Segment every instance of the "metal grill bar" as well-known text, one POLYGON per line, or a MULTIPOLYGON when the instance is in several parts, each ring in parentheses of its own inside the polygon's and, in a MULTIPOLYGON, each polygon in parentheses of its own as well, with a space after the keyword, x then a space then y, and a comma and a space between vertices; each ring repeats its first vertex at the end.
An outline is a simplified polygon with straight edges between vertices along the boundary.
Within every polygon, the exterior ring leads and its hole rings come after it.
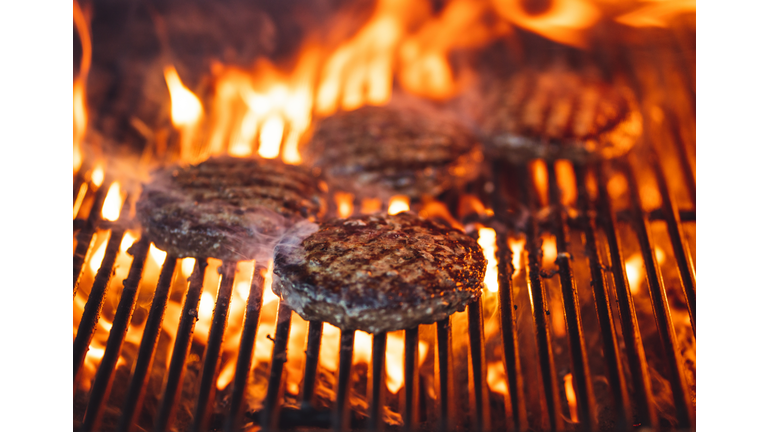
POLYGON ((112 271, 124 232, 124 230, 111 231, 104 257, 97 273, 87 301, 85 305, 84 310, 73 346, 74 368, 73 379, 76 384, 83 363, 96 327, 103 304, 108 286, 112 275, 112 271))
POLYGON ((617 412, 616 420, 617 430, 627 429, 631 424, 631 410, 627 388, 623 372, 617 339, 613 326, 614 321, 609 298, 607 293, 605 276, 603 272, 604 265, 598 252, 594 209, 588 195, 586 187, 586 179, 587 167, 576 164, 575 169, 578 193, 578 204, 584 219, 583 225, 590 268, 593 295, 604 346, 603 351, 610 385, 617 412))
POLYGON ((276 321, 274 343, 267 392, 264 402, 261 420, 261 426, 263 430, 273 430, 277 428, 279 401, 281 399, 283 386, 281 384, 284 364, 287 360, 287 345, 290 329, 292 310, 284 303, 280 301, 276 321))
POLYGON ((320 350, 322 335, 323 321, 310 321, 308 330, 305 367, 304 379, 302 391, 302 409, 308 409, 312 407, 312 398, 314 393, 314 389, 320 350))
POLYGON ((638 184, 632 167, 622 162, 621 168, 628 181, 634 217, 634 223, 645 265, 651 297, 650 297, 658 330, 662 343, 662 350, 669 367, 670 381, 677 411, 679 426, 684 428, 691 427, 694 420, 690 399, 679 352, 679 347, 671 317, 665 288, 651 243, 649 222, 643 215, 638 184))
POLYGON ((405 330, 405 351, 404 355, 405 387, 403 418, 405 431, 415 430, 417 426, 419 412, 418 408, 419 396, 418 350, 418 344, 419 326, 405 330))
POLYGON ((468 305, 469 333, 469 341, 472 372, 473 395, 475 408, 472 412, 474 422, 474 429, 478 431, 488 430, 490 423, 489 396, 487 385, 487 368, 485 354, 484 327, 484 321, 482 309, 482 296, 468 305))
POLYGON ((370 392, 369 397, 369 408, 368 429, 371 431, 383 430, 382 410, 384 391, 384 382, 386 378, 385 371, 386 351, 387 333, 380 333, 373 336, 373 342, 371 372, 371 382, 368 387, 370 392))
POLYGON ((452 430, 454 425, 454 410, 452 410, 454 390, 453 364, 451 326, 450 317, 437 322, 436 331, 437 349, 438 355, 436 365, 436 375, 438 378, 436 382, 438 398, 437 402, 439 415, 437 430, 442 431, 452 430))
POLYGON ((234 378, 234 384, 231 399, 231 408, 226 423, 225 430, 232 431, 240 428, 244 410, 244 395, 252 362, 261 309, 264 286, 264 278, 261 273, 264 269, 256 264, 253 274, 247 301, 236 366, 234 378))
POLYGON ((154 429, 157 432, 167 431, 170 427, 176 405, 179 401, 183 379, 186 367, 186 362, 190 351, 195 325, 198 319, 198 312, 204 279, 204 275, 208 264, 205 259, 196 259, 194 270, 189 281, 189 286, 181 313, 168 372, 166 377, 162 399, 160 403, 154 429))
POLYGON ((236 262, 224 262, 219 270, 222 275, 218 292, 216 304, 214 308, 210 330, 205 352, 202 372, 198 395, 192 427, 192 431, 202 431, 207 427, 210 411, 210 401, 215 390, 214 381, 221 358, 221 349, 224 333, 226 329, 230 303, 236 267, 236 262))
POLYGON ((73 257, 73 298, 77 291, 78 282, 83 270, 86 255, 92 241, 96 228, 97 223, 100 218, 101 210, 108 191, 109 182, 104 181, 97 191, 94 197, 94 201, 84 227, 77 233, 76 238, 77 243, 73 257))
POLYGON ((143 237, 129 249, 134 256, 128 276, 123 283, 124 287, 112 324, 102 360, 96 373, 89 397, 88 405, 83 422, 82 431, 86 432, 98 429, 99 422, 114 379, 115 370, 135 306, 138 292, 138 286, 144 267, 149 247, 149 240, 143 237))
POLYGON ((676 202, 672 197, 670 193, 668 183, 664 174, 657 155, 654 151, 650 159, 650 164, 654 172, 660 194, 662 198, 662 209, 664 213, 667 227, 677 264, 678 273, 680 277, 683 287, 683 292, 686 302, 693 332, 695 337, 696 324, 695 320, 696 310, 695 273, 690 252, 687 243, 683 238, 681 222, 676 202))
POLYGON ((545 421, 552 430, 563 430, 563 421, 559 413, 560 409, 560 400, 557 382, 548 319, 547 295, 540 276, 540 250, 538 232, 538 224, 534 216, 538 210, 533 183, 532 173, 524 166, 518 166, 513 169, 521 176, 519 184, 524 185, 523 190, 524 202, 529 203, 530 214, 527 218, 526 225, 526 248, 528 259, 528 286, 536 338, 539 364, 547 410, 545 421))
POLYGON ((622 250, 619 243, 619 237, 617 233, 616 220, 607 189, 607 180, 602 167, 595 170, 597 179, 599 198, 599 208, 602 226, 609 248, 611 266, 623 335, 634 389, 634 399, 640 424, 653 428, 657 426, 656 412, 651 404, 652 397, 650 379, 647 362, 641 337, 633 300, 627 279, 622 250))
MULTIPOLYGON (((497 234, 499 298, 499 314, 502 343, 504 350, 504 361, 511 404, 514 430, 525 430, 527 426, 527 420, 523 390, 523 377, 521 368, 517 330, 517 318, 513 310, 512 287, 512 277, 514 273, 512 253, 507 242, 507 235, 501 232, 497 234)), ((515 311, 518 306, 514 306, 515 311)))
POLYGON ((562 205, 561 192, 556 177, 554 162, 547 163, 550 207, 554 210, 552 215, 556 240, 557 254, 555 262, 558 267, 559 278, 561 286, 565 319, 573 367, 573 376, 577 398, 578 416, 582 429, 587 430, 592 429, 594 408, 595 401, 589 364, 586 350, 579 297, 571 263, 571 256, 567 249, 569 240, 569 232, 566 220, 566 214, 562 205))
POLYGON ((350 387, 351 370, 354 344, 354 330, 342 330, 340 338, 339 364, 336 389, 336 400, 333 408, 331 420, 333 431, 349 430, 349 403, 348 398, 350 387))
POLYGON ((149 372, 155 353, 160 333, 160 329, 170 292, 170 288, 177 262, 178 257, 168 254, 162 266, 159 278, 145 326, 125 402, 117 428, 117 432, 128 432, 131 428, 138 413, 137 409, 141 405, 148 380, 149 372))

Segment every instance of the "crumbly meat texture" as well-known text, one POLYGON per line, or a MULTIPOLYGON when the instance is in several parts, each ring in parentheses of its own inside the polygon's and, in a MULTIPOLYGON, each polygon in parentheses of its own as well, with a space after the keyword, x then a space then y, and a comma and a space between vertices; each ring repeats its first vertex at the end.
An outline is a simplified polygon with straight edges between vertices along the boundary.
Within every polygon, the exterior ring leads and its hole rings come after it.
POLYGON ((219 157, 209 159, 196 166, 172 167, 155 172, 149 184, 145 184, 136 206, 137 215, 143 226, 146 234, 159 248, 179 257, 210 257, 226 260, 256 259, 261 254, 270 254, 275 242, 294 223, 304 220, 314 221, 324 212, 325 202, 322 179, 302 167, 284 164, 276 160, 219 157))
POLYGON ((526 70, 493 84, 486 113, 480 121, 482 132, 490 154, 517 164, 537 157, 552 160, 560 158, 581 162, 618 157, 626 153, 638 139, 642 131, 642 119, 631 91, 625 88, 603 82, 592 74, 566 70, 552 70, 536 71, 526 70))
POLYGON ((387 106, 367 106, 351 111, 338 113, 319 121, 309 142, 302 148, 301 153, 307 163, 323 169, 334 189, 353 193, 363 197, 386 199, 399 194, 419 199, 422 195, 435 196, 449 189, 462 186, 477 177, 483 157, 482 147, 465 127, 448 115, 417 104, 391 104, 387 106))
POLYGON ((344 329, 355 329, 375 333, 404 329, 443 319, 480 296, 487 262, 477 242, 461 231, 439 225, 408 212, 392 216, 383 213, 330 221, 321 225, 319 230, 309 236, 297 247, 286 250, 279 248, 275 260, 273 288, 291 308, 306 320, 323 320, 344 329))

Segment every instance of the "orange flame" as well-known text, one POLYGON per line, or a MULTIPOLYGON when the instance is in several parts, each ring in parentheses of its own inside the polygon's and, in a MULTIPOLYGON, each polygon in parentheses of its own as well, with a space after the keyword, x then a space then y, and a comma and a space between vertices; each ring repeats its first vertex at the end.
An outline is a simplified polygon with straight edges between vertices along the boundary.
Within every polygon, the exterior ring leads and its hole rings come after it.
POLYGON ((488 363, 487 372, 487 382, 490 390, 496 393, 507 395, 509 394, 504 366, 502 361, 488 363))
POLYGON ((678 16, 687 13, 696 13, 696 0, 651 0, 639 4, 643 5, 632 11, 615 18, 615 21, 633 27, 658 27, 665 28, 669 26, 670 22, 678 16))
POLYGON ((488 3, 469 0, 457 0, 447 4, 439 15, 422 26, 419 31, 406 39, 399 50, 401 65, 398 75, 399 83, 407 90, 412 93, 437 99, 445 99, 454 95, 458 89, 458 84, 448 60, 449 53, 455 48, 469 48, 481 46, 500 35, 509 31, 506 25, 489 25, 482 19, 490 10, 488 3))
POLYGON ((104 172, 103 168, 99 165, 93 171, 91 175, 91 180, 92 182, 97 188, 100 187, 103 182, 104 178, 104 172))
POLYGON ((202 118, 203 112, 202 104, 196 95, 183 84, 175 68, 171 65, 164 67, 164 75, 169 90, 171 101, 171 119, 173 124, 180 132, 180 158, 182 161, 189 162, 193 161, 192 147, 194 135, 196 131, 196 126, 202 118))
MULTIPOLYGON (((631 294, 638 294, 645 276, 645 265, 641 253, 637 252, 629 257, 625 262, 625 270, 631 294)), ((666 256, 662 248, 656 247, 654 253, 655 251, 656 260, 659 265, 663 264, 665 262, 666 256)))
POLYGON ((361 205, 361 212, 364 214, 368 214, 375 213, 381 210, 382 206, 381 200, 377 198, 372 198, 370 199, 363 199, 361 205))
POLYGON ((498 292, 498 263, 495 254, 497 248, 496 243, 496 232, 491 228, 480 227, 478 231, 479 237, 477 241, 483 251, 484 256, 488 262, 484 279, 485 288, 490 292, 498 292))
POLYGON ((348 218, 353 212, 353 200, 354 198, 352 194, 342 192, 338 192, 334 194, 334 198, 337 206, 338 216, 341 218, 348 218))
POLYGON ((532 13, 526 10, 522 1, 491 0, 498 14, 518 26, 541 35, 557 42, 581 48, 588 47, 588 30, 594 26, 602 15, 599 8, 587 0, 552 0, 549 4, 547 9, 541 13, 532 13))
POLYGON ((82 143, 86 134, 88 117, 87 113, 86 94, 86 82, 91 62, 92 50, 90 34, 86 18, 79 4, 75 0, 73 3, 73 20, 76 27, 83 51, 80 66, 79 74, 74 81, 73 86, 73 165, 74 172, 78 170, 82 164, 83 159, 82 148, 82 143))
POLYGON ((171 120, 175 127, 181 127, 193 125, 199 121, 202 115, 202 104, 195 94, 183 84, 176 70, 173 66, 166 66, 164 69, 164 75, 170 93, 171 101, 171 120))
POLYGON ((409 199, 407 196, 401 195, 396 195, 391 198, 389 204, 388 210, 388 214, 393 215, 410 210, 409 199))
POLYGON ((578 423, 578 411, 575 392, 573 386, 573 377, 570 373, 564 376, 565 392, 567 401, 569 406, 571 419, 574 423, 578 423))
POLYGON ((149 254, 152 258, 155 263, 159 266, 161 266, 165 260, 167 253, 159 249, 151 242, 149 250, 149 254))
POLYGON ((380 0, 370 21, 354 36, 335 50, 323 67, 317 93, 317 112, 322 115, 330 115, 340 107, 346 110, 351 110, 367 104, 374 105, 382 105, 390 100, 392 88, 392 75, 395 49, 405 33, 405 27, 422 11, 421 2, 412 2, 405 0, 380 0))
POLYGON ((119 183, 114 181, 110 186, 102 208, 102 217, 106 220, 115 222, 119 218, 122 202, 122 197, 119 183))

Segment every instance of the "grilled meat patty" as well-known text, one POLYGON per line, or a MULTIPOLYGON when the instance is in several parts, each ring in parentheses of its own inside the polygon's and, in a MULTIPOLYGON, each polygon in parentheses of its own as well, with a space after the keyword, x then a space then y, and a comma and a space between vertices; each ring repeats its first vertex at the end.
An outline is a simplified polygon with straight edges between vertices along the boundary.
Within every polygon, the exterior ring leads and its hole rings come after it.
POLYGON ((478 297, 481 293, 486 264, 481 247, 470 237, 457 229, 441 226, 407 211, 393 216, 382 213, 329 221, 320 225, 319 230, 305 238, 297 247, 278 247, 274 267, 273 289, 294 310, 306 320, 323 320, 344 329, 356 329, 377 333, 410 328, 422 323, 430 323, 445 318, 478 297))
POLYGON ((143 191, 136 205, 137 215, 143 225, 146 234, 159 248, 179 257, 212 257, 224 260, 256 259, 263 252, 270 257, 275 244, 281 235, 296 222, 307 219, 314 220, 323 212, 325 203, 322 180, 302 167, 288 165, 276 160, 219 157, 209 159, 196 166, 172 167, 155 172, 143 191))
POLYGON ((445 114, 414 104, 393 104, 384 107, 368 106, 347 112, 341 112, 319 121, 311 140, 302 149, 301 154, 307 163, 323 169, 334 189, 353 193, 360 196, 385 200, 399 193, 416 199, 423 195, 436 196, 448 189, 461 186, 476 177, 483 157, 481 147, 467 129, 445 114))
POLYGON ((642 120, 631 92, 627 89, 608 84, 589 74, 563 70, 546 70, 542 71, 524 71, 492 85, 492 92, 486 113, 480 123, 489 151, 493 156, 505 158, 514 163, 522 162, 535 158, 554 159, 561 158, 579 161, 618 157, 627 152, 639 138, 642 130, 642 120))

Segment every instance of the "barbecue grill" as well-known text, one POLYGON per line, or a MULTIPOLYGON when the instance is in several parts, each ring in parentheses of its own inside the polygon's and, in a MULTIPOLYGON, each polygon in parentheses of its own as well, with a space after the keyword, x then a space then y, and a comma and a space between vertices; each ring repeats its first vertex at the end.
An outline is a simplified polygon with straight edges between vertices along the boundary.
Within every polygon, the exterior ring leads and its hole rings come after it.
MULTIPOLYGON (((682 28, 672 31, 626 31, 639 41, 630 50, 607 44, 587 54, 529 34, 522 38, 532 64, 564 58, 571 64, 593 63, 612 81, 625 83, 636 93, 644 118, 642 139, 628 155, 614 160, 579 163, 537 160, 523 165, 491 160, 492 171, 462 191, 453 191, 440 197, 452 216, 468 227, 489 227, 495 231, 498 292, 484 291, 482 298, 448 319, 404 331, 404 354, 395 360, 403 366, 403 387, 394 395, 386 386, 387 343, 393 334, 373 335, 369 362, 354 362, 356 332, 345 330, 338 335, 337 367, 330 384, 320 361, 327 323, 307 322, 299 389, 287 388, 289 341, 298 316, 278 300, 274 321, 266 322, 262 308, 270 275, 260 266, 253 266, 231 383, 219 389, 230 308, 237 289, 239 263, 196 259, 191 274, 184 272, 182 259, 167 254, 158 269, 151 269, 153 248, 145 237, 124 239, 138 228, 131 218, 131 193, 124 197, 119 220, 106 220, 102 210, 116 173, 107 166, 101 183, 92 174, 94 167, 84 163, 74 178, 74 222, 73 297, 87 295, 74 336, 75 428, 82 430, 169 430, 184 426, 190 430, 294 429, 493 430, 624 430, 661 427, 683 429, 695 428, 695 338, 696 316, 695 225, 695 89, 695 29, 682 28), (259 326, 272 325, 269 361, 260 363, 262 398, 258 409, 249 409, 256 371, 254 364, 259 326), (91 362, 86 361, 98 326, 108 327, 107 343, 91 362), (207 341, 195 342, 195 323, 211 309, 207 341), (127 274, 116 283, 116 264, 126 252, 131 256, 127 274), (217 281, 214 304, 203 302, 204 288, 212 276, 217 281), (172 310, 179 315, 175 332, 169 339, 163 325, 172 310), (484 211, 466 212, 466 197, 481 202, 484 211), (117 304, 104 304, 111 290, 118 290, 117 304), (318 388, 331 386, 333 398, 321 395, 318 388), (137 347, 125 342, 133 331, 137 347), (143 320, 133 316, 145 304, 143 320), (188 389, 189 376, 194 376, 194 389, 188 389), (120 365, 123 355, 134 363, 120 365), (427 345, 426 356, 420 354, 420 345, 427 345)), ((429 203, 412 203, 416 211, 429 203)))

